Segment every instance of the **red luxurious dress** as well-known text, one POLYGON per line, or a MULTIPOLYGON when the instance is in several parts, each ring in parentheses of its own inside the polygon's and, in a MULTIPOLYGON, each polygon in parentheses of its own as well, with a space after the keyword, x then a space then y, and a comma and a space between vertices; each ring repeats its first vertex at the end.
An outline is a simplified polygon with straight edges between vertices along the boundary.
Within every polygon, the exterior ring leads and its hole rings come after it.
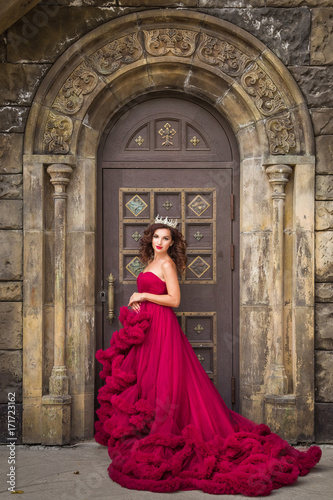
MULTIPOLYGON (((258 425, 229 409, 201 365, 180 326, 172 308, 147 301, 142 303, 139 314, 126 307, 121 307, 119 318, 124 327, 113 334, 109 349, 97 351, 96 356, 103 366, 100 376, 107 383, 99 390, 98 399, 100 405, 97 414, 95 441, 107 447, 112 462, 108 469, 111 478, 126 488, 159 492, 200 489, 205 492, 217 494, 243 494, 249 496, 268 495, 272 490, 295 482, 299 475, 305 475, 320 459, 321 449, 314 445, 304 452, 295 449, 263 424, 258 425)), ((137 278, 138 291, 159 294, 167 293, 165 282, 152 272, 143 272, 137 278)))

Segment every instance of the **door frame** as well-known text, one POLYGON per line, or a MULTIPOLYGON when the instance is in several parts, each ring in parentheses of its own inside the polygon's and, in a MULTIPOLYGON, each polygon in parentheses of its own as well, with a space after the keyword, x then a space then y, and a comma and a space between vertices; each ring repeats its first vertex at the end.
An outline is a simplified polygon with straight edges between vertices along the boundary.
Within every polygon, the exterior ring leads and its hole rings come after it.
MULTIPOLYGON (((197 98, 191 98, 179 93, 162 92, 144 96, 132 103, 132 108, 140 103, 160 98, 171 97, 192 102, 204 109, 213 116, 224 130, 233 153, 233 161, 225 163, 225 168, 231 169, 232 173, 233 209, 233 217, 231 223, 231 238, 234 243, 234 252, 233 256, 234 268, 232 272, 232 295, 231 299, 232 307, 232 380, 226 380, 225 384, 230 384, 230 390, 234 399, 232 409, 239 412, 239 235, 239 153, 236 139, 229 125, 217 111, 207 103, 197 98), (237 241, 235 244, 235 236, 237 241)), ((102 159, 106 138, 129 108, 127 105, 124 109, 120 110, 105 130, 99 146, 97 172, 97 225, 96 284, 97 296, 103 280, 102 288, 106 294, 106 275, 109 271, 103 271, 103 250, 102 246, 103 232, 103 196, 103 166, 102 159)), ((97 303, 96 310, 96 349, 103 348, 102 332, 105 314, 101 305, 97 303)), ((102 383, 99 377, 100 366, 96 362, 96 394, 102 383)), ((219 168, 223 171, 223 166, 217 167, 217 165, 224 165, 221 161, 211 161, 210 168, 219 168)), ((160 162, 160 165, 152 160, 156 168, 162 168, 166 162, 160 162)), ((148 168, 146 159, 142 163, 142 168, 148 168)), ((130 167, 129 162, 124 160, 125 169, 130 167)), ((121 166, 121 161, 114 161, 117 167, 121 166)), ((177 162, 177 167, 181 168, 181 162, 177 162)), ((96 409, 100 406, 95 402, 96 409)))

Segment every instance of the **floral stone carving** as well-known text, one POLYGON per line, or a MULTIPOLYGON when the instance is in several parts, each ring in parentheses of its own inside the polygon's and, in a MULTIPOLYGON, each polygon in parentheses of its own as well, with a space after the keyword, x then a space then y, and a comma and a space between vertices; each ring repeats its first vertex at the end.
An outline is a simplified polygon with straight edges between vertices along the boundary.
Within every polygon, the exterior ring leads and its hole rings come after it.
POLYGON ((69 117, 55 114, 50 112, 44 135, 44 141, 45 147, 47 152, 51 153, 60 154, 67 154, 69 151, 69 141, 72 135, 73 129, 73 125, 72 121, 69 117))
POLYGON ((197 32, 187 30, 169 29, 157 29, 149 31, 144 30, 145 40, 145 47, 148 53, 153 56, 162 56, 170 53, 176 56, 183 57, 189 57, 195 52, 195 40, 198 34, 197 32))
POLYGON ((268 116, 275 114, 279 111, 286 109, 286 106, 280 93, 276 86, 269 76, 256 64, 251 69, 242 76, 241 81, 243 87, 248 94, 253 97, 256 105, 258 109, 263 115, 268 116))
POLYGON ((133 33, 120 38, 106 45, 95 52, 89 57, 89 61, 100 74, 106 75, 111 74, 118 70, 123 65, 132 63, 140 59, 143 54, 142 48, 137 36, 137 33, 133 33))
POLYGON ((91 93, 97 85, 98 81, 98 76, 89 68, 84 64, 80 64, 66 81, 54 102, 52 107, 63 113, 70 114, 74 114, 80 110, 84 101, 84 96, 91 93))
POLYGON ((266 126, 270 144, 270 152, 273 154, 285 154, 290 153, 292 149, 296 146, 295 132, 293 124, 291 120, 290 112, 285 115, 268 120, 266 126))
POLYGON ((212 66, 218 66, 221 71, 228 75, 236 77, 240 75, 250 61, 249 57, 231 44, 215 37, 208 36, 207 34, 203 33, 200 45, 197 53, 200 60, 212 66))

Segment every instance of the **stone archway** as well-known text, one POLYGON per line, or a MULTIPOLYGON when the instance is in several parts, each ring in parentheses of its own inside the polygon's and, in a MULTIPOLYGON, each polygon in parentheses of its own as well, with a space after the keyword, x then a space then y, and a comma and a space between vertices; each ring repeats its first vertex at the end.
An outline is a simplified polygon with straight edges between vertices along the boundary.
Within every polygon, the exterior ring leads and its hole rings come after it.
POLYGON ((309 115, 300 91, 286 68, 266 47, 251 35, 231 24, 200 13, 183 10, 154 10, 124 16, 95 29, 68 49, 51 68, 38 91, 31 109, 25 135, 24 174, 25 204, 24 229, 24 392, 23 442, 55 444, 91 437, 93 432, 93 386, 95 289, 96 175, 97 150, 102 133, 113 116, 135 99, 152 92, 171 90, 198 97, 212 104, 229 122, 236 136, 241 154, 240 247, 240 395, 242 413, 253 420, 264 421, 290 440, 311 440, 313 436, 314 391, 313 387, 314 215, 314 171, 313 138, 309 115))

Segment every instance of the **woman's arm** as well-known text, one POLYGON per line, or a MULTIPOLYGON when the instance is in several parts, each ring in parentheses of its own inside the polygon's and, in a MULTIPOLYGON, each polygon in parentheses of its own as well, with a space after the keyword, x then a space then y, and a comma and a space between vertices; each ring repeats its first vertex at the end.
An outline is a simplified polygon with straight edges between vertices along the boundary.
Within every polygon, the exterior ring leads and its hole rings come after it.
POLYGON ((166 284, 167 290, 167 294, 163 295, 160 295, 148 293, 145 292, 141 293, 136 292, 132 294, 128 305, 131 306, 135 302, 141 302, 145 300, 161 305, 172 307, 178 307, 180 303, 180 289, 175 265, 170 262, 166 262, 162 264, 162 268, 166 284))

